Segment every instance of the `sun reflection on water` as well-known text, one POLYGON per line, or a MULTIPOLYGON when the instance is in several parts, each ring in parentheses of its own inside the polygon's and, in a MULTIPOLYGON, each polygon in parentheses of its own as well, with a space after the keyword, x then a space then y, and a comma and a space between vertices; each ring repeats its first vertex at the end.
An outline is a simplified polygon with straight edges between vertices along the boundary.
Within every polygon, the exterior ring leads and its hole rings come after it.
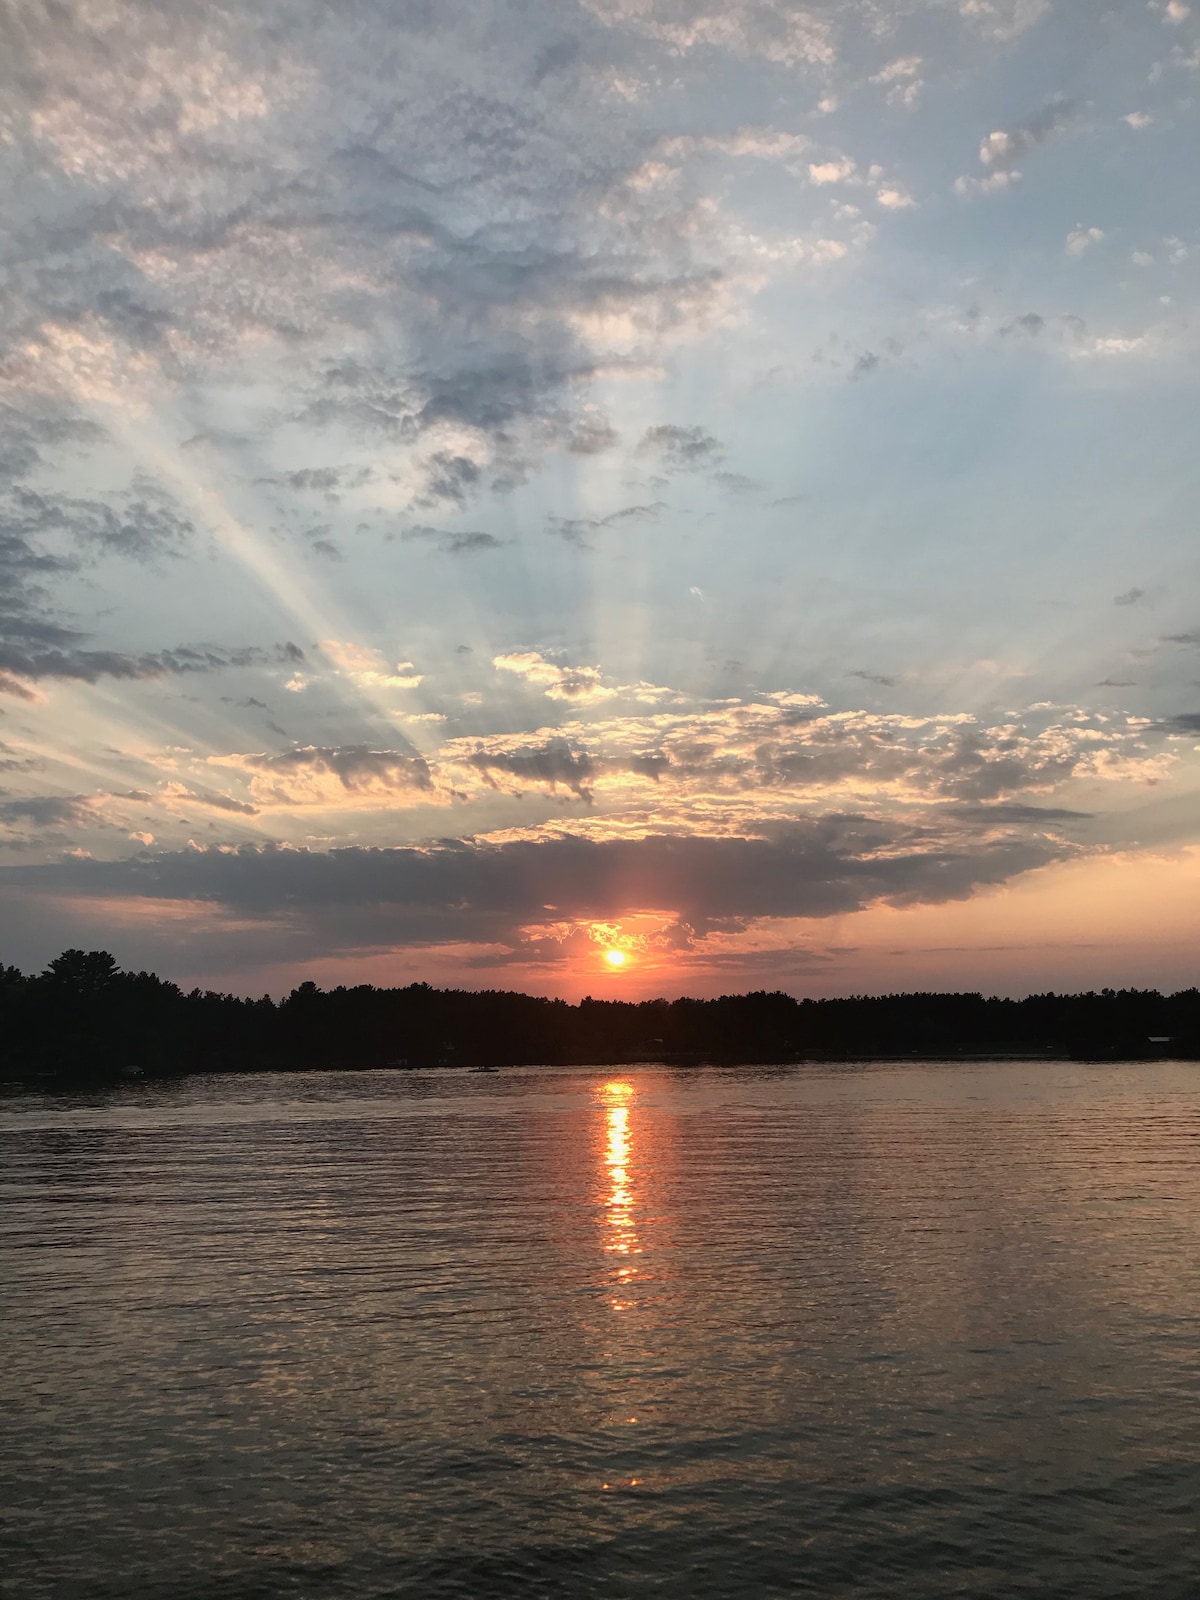
POLYGON ((637 1274, 637 1267, 630 1258, 641 1254, 635 1215, 630 1173, 632 1156, 631 1107, 636 1091, 630 1083, 615 1081, 603 1085, 602 1096, 605 1108, 605 1136, 604 1159, 605 1251, 620 1258, 611 1273, 615 1291, 610 1297, 610 1304, 615 1311, 629 1310, 633 1303, 625 1294, 637 1274))

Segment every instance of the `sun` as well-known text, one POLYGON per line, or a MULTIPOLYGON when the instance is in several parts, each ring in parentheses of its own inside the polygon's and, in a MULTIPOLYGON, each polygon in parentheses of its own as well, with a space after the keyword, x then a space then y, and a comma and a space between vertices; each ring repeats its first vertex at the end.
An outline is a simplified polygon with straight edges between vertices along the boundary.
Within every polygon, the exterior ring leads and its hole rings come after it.
POLYGON ((620 949, 614 948, 604 951, 604 958, 607 963, 615 969, 619 969, 625 965, 627 960, 626 952, 620 949))

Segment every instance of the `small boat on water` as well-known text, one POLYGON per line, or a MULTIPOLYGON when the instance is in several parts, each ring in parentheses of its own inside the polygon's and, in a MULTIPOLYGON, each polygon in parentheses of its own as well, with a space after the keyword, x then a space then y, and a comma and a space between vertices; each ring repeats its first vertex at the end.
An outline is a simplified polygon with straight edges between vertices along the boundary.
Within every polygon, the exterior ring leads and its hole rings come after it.
POLYGON ((470 1069, 474 1073, 497 1073, 500 1069, 493 1065, 478 1065, 470 1069))

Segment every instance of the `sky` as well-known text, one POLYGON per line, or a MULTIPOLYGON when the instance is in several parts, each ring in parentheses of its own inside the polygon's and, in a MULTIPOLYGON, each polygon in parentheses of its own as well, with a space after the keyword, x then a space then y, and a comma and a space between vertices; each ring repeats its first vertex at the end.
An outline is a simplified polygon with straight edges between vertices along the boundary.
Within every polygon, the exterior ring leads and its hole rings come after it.
POLYGON ((1160 0, 455 0, 2 0, 0 41, 0 960, 36 971, 63 947, 108 948, 124 966, 237 993, 286 993, 295 982, 453 985, 630 997, 784 988, 798 996, 947 988, 1003 992, 1195 984, 1200 934, 1199 162, 1200 5, 1160 0))

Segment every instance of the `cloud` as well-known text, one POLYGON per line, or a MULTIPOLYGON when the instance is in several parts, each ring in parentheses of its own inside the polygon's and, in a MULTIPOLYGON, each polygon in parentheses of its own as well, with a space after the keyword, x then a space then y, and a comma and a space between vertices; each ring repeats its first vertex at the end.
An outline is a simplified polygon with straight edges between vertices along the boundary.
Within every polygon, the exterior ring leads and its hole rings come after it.
POLYGON ((246 754, 216 758, 220 764, 250 774, 250 788, 256 805, 229 802, 229 807, 253 815, 259 806, 336 805, 346 796, 369 799, 406 794, 413 797, 427 797, 433 788, 429 766, 423 757, 411 751, 381 749, 360 744, 331 747, 304 746, 277 753, 246 754))
POLYGON ((720 441, 700 426, 683 426, 671 424, 661 424, 647 428, 638 447, 641 453, 656 456, 667 471, 692 471, 710 467, 723 458, 724 451, 720 441))
POLYGON ((871 77, 871 83, 886 87, 886 100, 889 105, 908 110, 914 109, 918 103, 924 84, 921 75, 922 57, 914 55, 895 59, 871 77))
POLYGON ((568 518, 553 516, 547 518, 548 531, 583 549, 590 549, 589 536, 601 531, 627 524, 633 525, 657 521, 667 505, 662 500, 648 503, 630 505, 600 517, 568 518))
MULTIPOLYGON (((1030 712, 1024 720, 990 727, 962 714, 918 719, 898 713, 829 711, 813 696, 786 694, 698 709, 677 705, 645 713, 566 723, 557 729, 449 741, 431 758, 437 783, 461 789, 458 771, 496 753, 530 773, 550 740, 565 741, 576 758, 588 758, 588 787, 609 809, 594 826, 646 827, 649 817, 684 831, 752 828, 765 818, 795 816, 816 806, 844 804, 848 795, 861 807, 908 806, 924 812, 944 801, 1000 801, 1056 789, 1075 777, 1155 782, 1166 771, 1141 722, 1079 713, 1030 712)), ((558 674, 569 672, 530 652, 521 669, 554 699, 566 699, 558 674)), ((638 686, 607 688, 594 668, 573 698, 635 696, 638 686)), ((893 688, 882 675, 861 672, 852 675, 893 688)))
POLYGON ((788 161, 802 155, 813 143, 807 135, 772 127, 745 125, 730 135, 720 136, 710 135, 686 137, 675 136, 662 141, 658 147, 658 153, 667 158, 676 158, 700 151, 736 158, 750 158, 769 162, 788 161))
POLYGON ((564 447, 570 454, 584 457, 597 455, 616 446, 620 436, 610 422, 593 407, 587 407, 581 413, 573 415, 568 414, 556 418, 564 447))
MULTIPOLYGON (((636 205, 629 184, 646 157, 642 126, 612 112, 613 61, 633 35, 670 51, 712 49, 783 65, 831 59, 828 26, 786 4, 752 0, 707 9, 603 5, 578 13, 570 35, 548 14, 511 26, 490 6, 382 21, 366 11, 352 28, 296 0, 265 0, 260 8, 144 8, 119 1, 66 29, 35 7, 16 42, 11 126, 28 181, 0 323, 8 356, 0 382, 18 403, 50 395, 78 420, 99 402, 130 417, 180 393, 197 402, 209 384, 224 392, 244 377, 245 424, 229 438, 283 424, 387 448, 395 479, 408 485, 411 506, 464 506, 478 493, 514 486, 552 450, 588 458, 613 447, 618 432, 579 388, 646 342, 692 336, 796 252, 775 250, 688 196, 636 205)), ((159 551, 178 537, 166 511, 148 502, 96 527, 131 553, 159 551)), ((372 468, 323 465, 320 459, 271 474, 275 487, 333 498, 369 478, 372 468)), ((778 157, 804 143, 803 135, 747 129, 720 137, 731 154, 778 157)))
POLYGON ((161 792, 164 799, 173 805, 180 804, 196 804, 235 815, 254 816, 258 814, 258 807, 250 803, 216 791, 189 786, 178 782, 169 782, 164 784, 161 792))
POLYGON ((1087 821, 1093 814, 1070 808, 999 802, 982 805, 958 805, 950 808, 951 814, 964 820, 992 825, 1001 824, 1033 824, 1037 826, 1048 826, 1058 823, 1087 821))
POLYGON ((955 179, 954 192, 962 198, 974 194, 991 194, 1006 191, 1021 182, 1021 172, 1013 170, 997 170, 982 178, 964 174, 955 179))
POLYGON ((813 183, 819 186, 845 182, 854 177, 857 170, 855 161, 847 157, 840 157, 818 163, 811 163, 808 168, 809 176, 813 183))
POLYGON ((431 507, 444 503, 463 508, 486 480, 484 466, 478 461, 468 456, 447 451, 436 451, 422 463, 425 473, 424 489, 415 497, 415 505, 431 507))
POLYGON ((1080 226, 1068 233, 1065 244, 1065 250, 1068 255, 1077 256, 1083 255, 1095 244, 1101 241, 1105 237, 1104 230, 1094 226, 1085 228, 1080 226))
POLYGON ((1062 858, 1065 848, 1042 833, 1025 839, 1008 830, 970 846, 961 830, 939 838, 847 813, 781 828, 770 837, 671 837, 594 840, 568 834, 500 843, 464 840, 421 848, 340 848, 327 853, 246 845, 232 851, 199 848, 131 857, 124 861, 72 860, 45 866, 0 869, 0 888, 98 899, 196 902, 259 921, 258 947, 269 946, 272 923, 287 937, 298 924, 316 949, 393 948, 409 944, 499 942, 517 948, 545 925, 547 905, 563 923, 622 918, 640 910, 669 914, 689 941, 717 927, 775 918, 829 918, 881 901, 896 905, 946 902, 1062 858))
POLYGON ((395 688, 408 690, 418 687, 423 681, 423 674, 416 671, 412 662, 406 661, 396 663, 394 669, 381 652, 369 647, 346 641, 326 639, 319 642, 322 653, 333 662, 338 673, 363 689, 395 688))
POLYGON ((1114 598, 1114 604, 1123 607, 1134 605, 1145 598, 1145 591, 1138 587, 1133 587, 1114 598))
POLYGON ((758 481, 738 472, 722 471, 714 471, 710 477, 714 485, 728 492, 738 494, 748 494, 760 490, 764 486, 758 481))
POLYGON ((545 786, 553 790, 562 786, 581 798, 589 798, 596 768, 587 752, 575 751, 566 740, 551 740, 538 747, 512 751, 480 749, 465 759, 471 766, 488 777, 498 772, 521 782, 545 786))
POLYGON ((981 143, 979 157, 982 164, 996 170, 1010 170, 1026 154, 1067 129, 1072 123, 1074 112, 1073 102, 1057 100, 1049 103, 1025 123, 1017 125, 1009 131, 999 130, 988 135, 981 143))
MULTIPOLYGON (((929 190, 938 151, 958 149, 965 193, 1000 192, 1072 121, 1065 101, 1026 119, 1020 51, 1004 46, 1047 11, 1029 0, 955 0, 941 29, 920 4, 801 7, 784 0, 602 0, 567 7, 311 5, 299 0, 194 8, 108 0, 60 14, 33 3, 13 36, 5 153, 20 178, 8 216, 0 304, 0 675, 9 727, 72 760, 5 784, 68 791, 119 761, 148 795, 96 849, 179 843, 184 818, 227 842, 274 828, 292 842, 411 839, 436 807, 479 807, 455 829, 536 830, 568 823, 594 845, 641 836, 754 838, 827 812, 864 815, 903 851, 924 837, 971 854, 985 821, 951 808, 986 807, 986 828, 1049 826, 999 809, 1062 800, 1066 786, 1162 776, 1162 757, 1192 758, 1134 723, 1008 712, 929 721, 750 693, 724 704, 704 697, 737 682, 786 683, 798 660, 898 711, 929 703, 846 663, 904 653, 875 619, 864 633, 849 584, 842 657, 824 636, 844 602, 822 586, 822 520, 834 478, 857 503, 887 464, 873 384, 833 391, 829 378, 884 373, 887 296, 906 306, 903 361, 914 376, 965 298, 981 305, 971 359, 953 361, 968 388, 995 367, 1005 388, 1041 357, 1165 350, 1192 312, 1184 283, 1151 283, 1187 245, 1135 232, 1110 205, 1044 196, 1052 249, 1075 214, 1153 252, 1160 265, 1124 294, 1174 287, 1179 303, 1147 342, 1088 268, 1090 333, 1036 294, 1026 219, 946 230, 929 190), (781 460, 812 492, 812 515, 793 528, 734 500, 781 460), (936 121, 882 169, 869 142, 910 110, 937 85, 936 121), (595 584, 537 542, 540 529, 579 546, 609 542, 595 584), (383 572, 374 528, 394 530, 409 585, 383 572), (296 690, 275 745, 262 709, 287 678, 296 690), (851 270, 872 237, 904 258, 851 270), (103 695, 64 694, 59 684, 104 681, 103 695), (802 618, 810 601, 826 620, 812 637, 802 618), (757 381, 776 368, 775 400, 757 381), (444 657, 464 637, 476 654, 444 657)), ((1103 84, 1083 53, 1077 93, 1129 159, 1148 62, 1105 56, 1103 84)), ((1073 369, 1060 397, 1139 381, 1132 361, 1073 369)), ((987 550, 939 565, 952 599, 987 550)), ((944 496, 921 541, 953 539, 944 496)), ((910 633, 924 613, 907 574, 900 601, 910 633)), ((942 404, 945 386, 916 385, 913 406, 942 404)), ((1162 56, 1171 40, 1141 15, 1162 56)), ((1051 658, 1025 641, 1035 673, 1051 658)))
POLYGON ((979 148, 979 162, 987 170, 984 177, 963 176, 956 180, 955 191, 961 195, 996 192, 1010 187, 1021 179, 1018 164, 1025 156, 1072 125, 1074 107, 1070 102, 1054 101, 1047 105, 1033 118, 1008 130, 996 129, 983 139, 979 148))
POLYGON ((554 663, 537 651, 523 650, 493 656, 493 665, 497 671, 508 672, 541 689, 551 699, 570 701, 592 701, 609 698, 615 691, 604 686, 599 669, 594 667, 568 667, 554 663))
POLYGON ((917 203, 914 198, 905 191, 897 187, 891 186, 884 186, 877 191, 876 198, 878 204, 888 210, 896 210, 909 209, 915 207, 917 203))
POLYGON ((291 642, 267 650, 256 647, 232 649, 203 645, 187 645, 136 655, 118 651, 74 647, 65 631, 48 624, 41 630, 46 642, 37 640, 38 624, 27 621, 21 625, 22 641, 19 645, 0 642, 0 691, 29 698, 29 684, 41 680, 54 679, 94 684, 106 677, 126 681, 151 680, 173 675, 197 674, 304 660, 302 652, 291 642))
POLYGON ((1049 348, 1072 360, 1114 359, 1123 357, 1150 356, 1163 348, 1160 330, 1153 326, 1136 334, 1108 334, 1092 331, 1082 318, 1068 313, 1049 317, 1029 311, 1002 325, 996 330, 1002 338, 1043 340, 1049 348))
POLYGON ((873 76, 870 81, 877 84, 886 84, 910 80, 918 76, 923 61, 920 56, 910 56, 895 59, 873 76))
MULTIPOLYGON (((65 623, 52 598, 56 587, 102 553, 143 561, 177 552, 194 530, 154 489, 139 481, 113 503, 34 490, 14 482, 0 499, 0 691, 29 699, 31 682, 54 677, 95 683, 100 677, 149 678, 180 672, 215 670, 259 654, 191 646, 141 654, 85 648, 85 634, 65 623)), ((17 435, 12 455, 14 471, 22 474, 38 464, 40 456, 28 432, 17 435)))
POLYGON ((369 482, 374 474, 371 467, 360 465, 309 467, 287 472, 261 480, 301 493, 322 493, 328 500, 335 501, 339 498, 338 491, 348 488, 358 488, 369 482))
POLYGON ((782 0, 694 0, 681 6, 677 0, 585 0, 588 9, 611 25, 631 29, 681 54, 710 49, 748 60, 757 58, 788 68, 832 65, 837 55, 830 23, 782 0))
POLYGON ((473 555, 496 549, 502 548, 504 541, 489 533, 478 530, 447 530, 421 525, 404 529, 400 537, 406 541, 428 541, 435 544, 443 553, 451 555, 473 555))
POLYGON ((139 472, 124 489, 102 497, 67 494, 21 481, 35 475, 53 476, 47 453, 68 444, 97 444, 97 431, 84 421, 65 416, 30 397, 28 415, 17 416, 0 404, 0 462, 9 465, 9 485, 0 495, 0 693, 31 700, 38 681, 55 680, 94 684, 106 678, 129 682, 300 662, 304 654, 291 642, 265 647, 191 643, 141 651, 96 646, 90 635, 67 621, 58 597, 66 580, 86 577, 101 559, 110 557, 151 565, 163 558, 196 553, 197 529, 166 489, 139 472))
POLYGON ((480 531, 451 532, 446 539, 444 547, 449 555, 476 554, 502 547, 503 541, 488 533, 480 531))
POLYGON ((173 505, 158 485, 142 476, 127 490, 109 500, 87 499, 13 486, 3 506, 4 521, 11 532, 31 541, 52 534, 66 535, 82 554, 108 553, 143 562, 166 554, 179 554, 195 533, 194 524, 173 505))
POLYGON ((1001 42, 1012 40, 1040 22, 1050 9, 1051 0, 959 0, 958 7, 961 16, 985 34, 1001 42))
POLYGON ((1009 323, 1001 327, 999 331, 1002 336, 1008 336, 1019 334, 1031 337, 1036 337, 1042 333, 1046 326, 1046 319, 1038 313, 1026 313, 1019 316, 1009 323))
POLYGON ((334 467, 300 469, 287 475, 281 480, 291 488, 298 491, 328 491, 336 489, 340 481, 340 473, 334 467))
POLYGON ((0 823, 9 827, 21 823, 27 823, 38 829, 55 829, 93 825, 96 819, 94 798, 81 795, 69 796, 35 796, 24 798, 0 800, 0 823))
MULTIPOLYGON (((235 917, 262 918, 263 949, 276 937, 332 949, 489 939, 524 952, 528 939, 545 937, 546 904, 563 919, 620 916, 638 908, 660 912, 690 941, 727 919, 824 916, 883 900, 906 905, 959 897, 1082 849, 1070 836, 1087 818, 1061 796, 1069 782, 1156 781, 1175 757, 1160 748, 1164 735, 1189 731, 1186 720, 1156 727, 1141 719, 1045 705, 991 726, 961 714, 919 718, 897 713, 831 711, 813 694, 786 691, 699 707, 671 703, 654 685, 607 686, 597 668, 571 667, 526 650, 495 661, 565 707, 621 698, 632 710, 536 731, 452 737, 424 754, 402 744, 312 744, 210 757, 205 764, 243 787, 212 786, 185 774, 139 792, 135 832, 163 838, 197 805, 227 818, 311 829, 311 812, 395 814, 407 809, 468 803, 486 795, 501 824, 492 835, 395 849, 219 848, 139 853, 124 862, 67 863, 0 882, 16 892, 199 902, 235 917)), ((95 825, 95 811, 40 811, 45 825, 68 830, 95 825)))
POLYGON ((0 772, 9 773, 29 772, 41 769, 45 764, 42 758, 25 754, 4 741, 0 741, 0 772))

